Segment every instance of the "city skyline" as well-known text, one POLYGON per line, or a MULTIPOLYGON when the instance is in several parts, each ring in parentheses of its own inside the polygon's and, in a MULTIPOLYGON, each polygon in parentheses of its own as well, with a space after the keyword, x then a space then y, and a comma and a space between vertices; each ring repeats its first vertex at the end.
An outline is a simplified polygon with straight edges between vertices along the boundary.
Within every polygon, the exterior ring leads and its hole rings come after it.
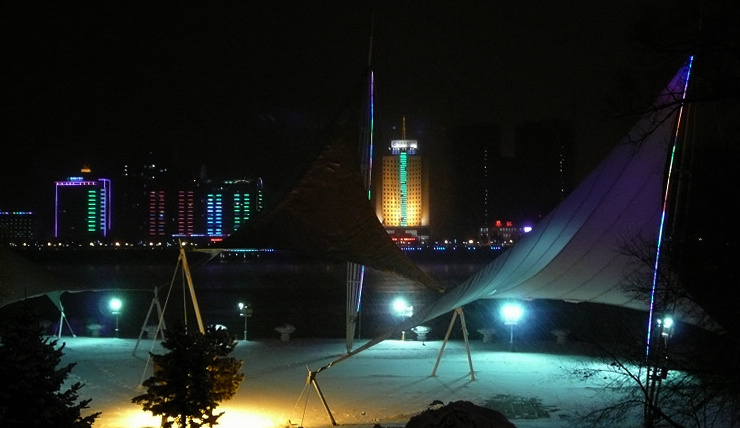
MULTIPOLYGON (((415 147, 411 150, 413 178, 408 185, 415 189, 408 196, 419 216, 423 207, 423 216, 406 225, 390 223, 379 210, 377 216, 392 233, 408 229, 411 234, 428 241, 431 232, 435 239, 475 239, 480 229, 494 226, 495 221, 531 225, 542 213, 541 207, 552 208, 562 196, 552 189, 523 199, 516 199, 517 188, 535 185, 547 189, 541 184, 558 181, 556 168, 562 165, 562 154, 556 144, 543 155, 534 150, 521 162, 499 155, 500 133, 496 130, 474 128, 455 131, 463 135, 452 138, 450 148, 461 143, 474 158, 488 152, 485 162, 473 165, 435 161, 430 163, 417 153, 420 146, 417 140, 392 140, 375 146, 375 186, 397 188, 399 183, 388 179, 399 172, 387 171, 384 162, 395 159, 400 152, 397 145, 406 143, 415 147), (468 170, 473 178, 448 180, 443 177, 457 168, 457 175, 468 170), (430 200, 428 190, 417 192, 430 187, 443 190, 430 200), (452 199, 440 197, 443 193, 453 193, 452 199), (526 162, 532 162, 537 168, 527 168, 526 162), (450 227, 450 222, 460 223, 461 227, 450 227), (467 205, 459 201, 472 198, 467 205), (445 203, 449 200, 454 201, 451 207, 445 203)), ((93 169, 86 163, 81 168, 53 181, 57 189, 54 204, 41 200, 43 207, 35 212, 39 229, 38 238, 59 236, 59 194, 60 184, 76 188, 75 184, 106 182, 108 197, 116 201, 106 210, 108 218, 113 214, 114 238, 121 239, 123 229, 139 230, 139 240, 146 235, 151 239, 170 238, 175 235, 193 235, 193 219, 184 219, 181 199, 185 193, 190 201, 204 206, 224 202, 209 190, 233 186, 233 182, 258 180, 262 189, 262 177, 238 177, 210 176, 205 169, 186 171, 150 160, 136 165, 122 164, 107 173, 93 169), (175 223, 187 222, 189 226, 178 226, 175 232, 175 223), (147 206, 149 211, 147 221, 143 212, 147 206), (133 225, 132 216, 139 218, 133 225), (174 207, 177 198, 179 208, 174 207)), ((516 142, 525 146, 535 143, 532 134, 543 140, 551 139, 550 133, 562 130, 562 123, 522 124, 523 132, 517 132, 516 142)), ((386 191, 373 191, 373 199, 379 208, 389 196, 398 204, 398 197, 386 191)), ((271 194, 260 192, 259 212, 263 207, 262 197, 274 204, 280 202, 281 194, 273 190, 271 194)), ((203 223, 194 235, 215 235, 203 223)), ((572 140, 560 136, 557 142, 567 148, 572 145, 572 140)), ((79 204, 78 209, 85 209, 86 204, 79 204)), ((196 215, 206 216, 205 212, 196 215)))

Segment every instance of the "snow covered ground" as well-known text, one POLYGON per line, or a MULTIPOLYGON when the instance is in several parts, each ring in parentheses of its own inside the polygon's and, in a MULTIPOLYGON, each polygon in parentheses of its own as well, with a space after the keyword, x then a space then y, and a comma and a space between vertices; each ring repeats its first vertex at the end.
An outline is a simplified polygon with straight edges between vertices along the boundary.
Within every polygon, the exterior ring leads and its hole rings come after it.
MULTIPOLYGON (((586 367, 602 367, 604 363, 579 355, 577 343, 557 344, 553 342, 521 345, 516 352, 509 352, 507 343, 470 341, 475 380, 471 378, 465 343, 458 340, 447 344, 434 377, 431 376, 443 341, 426 342, 389 340, 328 368, 317 375, 316 380, 338 426, 371 427, 378 423, 384 427, 403 427, 410 417, 420 413, 436 400, 446 403, 463 400, 501 411, 518 427, 572 427, 578 410, 601 401, 602 381, 597 376, 585 378, 576 374, 586 367)), ((346 352, 343 339, 304 339, 284 341, 271 340, 240 342, 232 355, 244 361, 245 380, 236 396, 218 408, 226 412, 221 419, 220 427, 330 427, 332 422, 315 388, 306 382, 308 370, 317 370, 346 352)), ((66 342, 64 362, 77 362, 69 380, 85 383, 80 398, 92 398, 90 411, 103 411, 94 426, 101 428, 126 428, 159 427, 158 420, 131 403, 131 398, 142 393, 141 382, 152 374, 148 352, 163 353, 159 341, 141 341, 135 355, 136 339, 62 337, 59 343, 66 342)), ((366 342, 359 340, 355 347, 366 342)))

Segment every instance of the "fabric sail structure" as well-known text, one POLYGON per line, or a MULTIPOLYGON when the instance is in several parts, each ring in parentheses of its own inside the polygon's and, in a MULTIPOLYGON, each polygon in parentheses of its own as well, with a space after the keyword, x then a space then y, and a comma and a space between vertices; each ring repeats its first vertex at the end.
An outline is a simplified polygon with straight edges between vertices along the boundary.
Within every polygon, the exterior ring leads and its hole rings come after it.
MULTIPOLYGON (((519 242, 463 283, 445 291, 440 298, 392 330, 376 338, 327 366, 356 354, 398 333, 480 299, 545 299, 604 304, 649 311, 649 297, 638 297, 624 288, 626 277, 646 268, 650 274, 650 266, 636 263, 634 256, 623 253, 624 244, 638 240, 656 243, 661 215, 665 168, 688 71, 688 66, 681 69, 654 103, 655 110, 640 120, 629 133, 576 189, 519 242)), ((685 317, 697 317, 697 309, 684 301, 685 317)))
POLYGON ((92 290, 96 287, 83 281, 74 280, 54 274, 12 250, 0 247, 0 308, 7 305, 26 299, 30 299, 46 295, 62 311, 59 295, 64 292, 78 292, 92 290))
POLYGON ((442 290, 441 285, 414 264, 392 240, 378 219, 367 195, 367 189, 361 172, 357 141, 363 108, 362 95, 355 95, 347 108, 327 131, 320 154, 313 160, 304 173, 277 204, 249 222, 218 245, 222 248, 272 248, 291 251, 319 258, 353 263, 386 272, 391 272, 437 290, 442 290))

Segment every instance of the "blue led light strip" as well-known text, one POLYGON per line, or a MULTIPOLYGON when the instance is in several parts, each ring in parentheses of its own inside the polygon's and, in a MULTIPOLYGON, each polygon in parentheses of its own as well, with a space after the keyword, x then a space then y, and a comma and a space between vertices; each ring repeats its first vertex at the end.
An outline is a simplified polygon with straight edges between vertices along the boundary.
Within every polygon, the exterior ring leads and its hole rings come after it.
POLYGON ((366 184, 368 199, 371 200, 371 189, 373 160, 374 130, 374 75, 372 71, 370 73, 370 106, 369 129, 369 147, 366 184))

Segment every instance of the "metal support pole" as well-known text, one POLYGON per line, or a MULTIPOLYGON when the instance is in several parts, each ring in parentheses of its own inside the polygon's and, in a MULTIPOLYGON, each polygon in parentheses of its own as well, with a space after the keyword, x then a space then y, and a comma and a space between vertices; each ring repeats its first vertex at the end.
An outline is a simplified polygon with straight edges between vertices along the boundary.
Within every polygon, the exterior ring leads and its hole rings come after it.
POLYGON ((181 245, 180 250, 180 261, 182 264, 183 271, 186 277, 187 283, 189 288, 193 306, 200 333, 204 335, 205 331, 202 319, 198 304, 188 263, 184 248, 181 245))
POLYGON ((244 337, 244 341, 247 341, 247 308, 245 305, 243 314, 244 320, 244 331, 243 333, 244 337))
POLYGON ((470 350, 467 329, 462 308, 456 308, 453 314, 444 339, 434 367, 431 375, 432 377, 436 376, 436 372, 446 346, 457 316, 460 316, 461 321, 461 325, 466 346, 467 353, 470 370, 471 380, 475 380, 474 372, 470 350))
POLYGON ((337 424, 326 401, 324 396, 316 380, 316 376, 317 372, 309 371, 308 381, 312 384, 317 392, 328 415, 331 421, 333 426, 336 426, 337 424))
POLYGON ((513 329, 514 325, 512 324, 510 324, 510 346, 513 346, 513 329))
POLYGON ((461 322, 461 326, 465 343, 471 378, 471 382, 475 380, 474 371, 470 349, 469 343, 469 339, 464 313, 461 308, 457 308, 456 310, 459 314, 461 322))

